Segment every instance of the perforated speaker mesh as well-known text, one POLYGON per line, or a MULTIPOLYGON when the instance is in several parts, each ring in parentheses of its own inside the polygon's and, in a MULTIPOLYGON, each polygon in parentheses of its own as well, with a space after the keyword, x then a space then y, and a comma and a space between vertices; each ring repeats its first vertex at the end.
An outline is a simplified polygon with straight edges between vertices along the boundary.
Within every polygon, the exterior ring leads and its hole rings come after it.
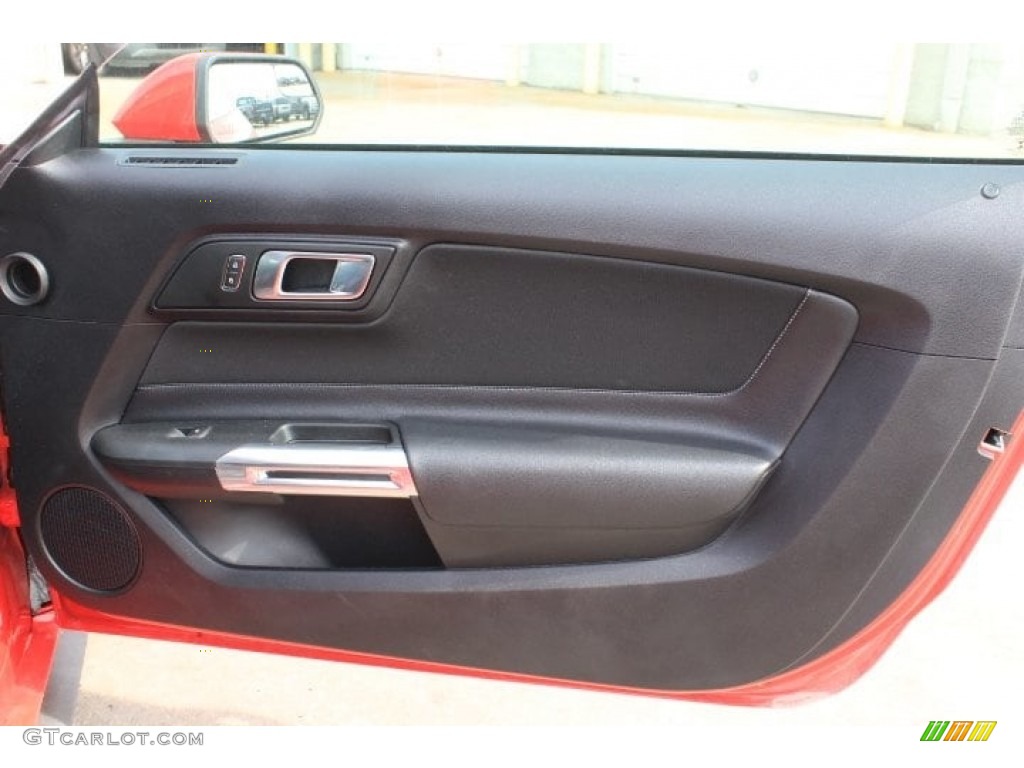
POLYGON ((111 499, 98 491, 83 487, 69 487, 57 491, 47 498, 41 511, 40 528, 44 545, 55 565, 71 580, 88 589, 109 592, 121 590, 130 584, 139 570, 141 559, 141 548, 138 534, 126 512, 111 499))

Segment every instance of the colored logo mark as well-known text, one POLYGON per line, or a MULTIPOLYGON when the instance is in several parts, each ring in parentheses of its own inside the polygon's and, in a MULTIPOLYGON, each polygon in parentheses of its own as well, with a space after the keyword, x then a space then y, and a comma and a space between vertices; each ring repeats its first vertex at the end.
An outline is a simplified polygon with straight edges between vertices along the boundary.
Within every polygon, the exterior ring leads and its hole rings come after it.
POLYGON ((998 721, 930 721, 921 737, 920 741, 987 741, 998 721))

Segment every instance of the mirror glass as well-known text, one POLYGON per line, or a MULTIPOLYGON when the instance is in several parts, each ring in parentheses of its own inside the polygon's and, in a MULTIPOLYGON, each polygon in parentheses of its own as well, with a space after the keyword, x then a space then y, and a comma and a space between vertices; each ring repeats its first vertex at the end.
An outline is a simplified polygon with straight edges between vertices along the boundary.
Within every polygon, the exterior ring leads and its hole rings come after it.
POLYGON ((278 137, 312 132, 317 125, 322 105, 305 71, 294 63, 269 60, 255 61, 230 61, 215 62, 209 67, 205 91, 206 125, 211 139, 218 143, 229 143, 268 140, 278 137))

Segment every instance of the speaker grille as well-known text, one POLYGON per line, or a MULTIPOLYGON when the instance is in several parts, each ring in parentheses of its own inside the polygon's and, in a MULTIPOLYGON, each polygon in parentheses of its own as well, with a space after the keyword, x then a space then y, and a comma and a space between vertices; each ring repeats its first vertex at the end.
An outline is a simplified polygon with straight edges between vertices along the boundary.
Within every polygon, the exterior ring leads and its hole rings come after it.
POLYGON ((49 496, 42 507, 40 529, 44 545, 54 564, 71 580, 88 589, 107 592, 119 591, 128 586, 136 576, 141 562, 141 546, 137 531, 125 511, 111 499, 98 491, 83 487, 68 487, 58 490, 49 496))

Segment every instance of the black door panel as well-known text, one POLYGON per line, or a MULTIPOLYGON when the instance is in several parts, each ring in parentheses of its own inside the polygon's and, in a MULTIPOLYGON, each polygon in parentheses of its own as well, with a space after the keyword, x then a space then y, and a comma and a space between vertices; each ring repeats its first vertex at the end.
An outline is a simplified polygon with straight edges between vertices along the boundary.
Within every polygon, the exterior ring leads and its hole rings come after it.
MULTIPOLYGON (((162 467, 172 488, 161 495, 150 479, 135 476, 131 486, 157 496, 222 496, 211 471, 213 460, 243 440, 221 425, 198 441, 181 441, 172 424, 205 426, 217 418, 388 420, 401 430, 419 493, 421 519, 444 563, 451 567, 537 565, 672 555, 707 544, 749 506, 838 364, 856 325, 855 310, 835 297, 701 272, 559 257, 525 256, 547 266, 553 282, 593 270, 597 279, 566 281, 576 289, 543 289, 543 267, 524 268, 522 252, 461 249, 463 261, 508 259, 507 268, 486 267, 488 278, 468 283, 452 265, 449 280, 417 281, 418 259, 446 252, 428 248, 414 263, 389 314, 369 327, 313 324, 175 323, 158 344, 127 415, 133 440, 151 428, 155 443, 195 449, 180 456, 180 468, 162 467), (636 271, 640 282, 625 298, 644 307, 633 314, 609 304, 605 283, 621 296, 628 291, 620 277, 636 271), (797 295, 772 322, 764 294, 797 295), (731 387, 727 392, 658 391, 658 386, 716 386, 731 387), (652 270, 667 285, 646 295, 641 288, 652 270), (195 486, 194 464, 206 462, 207 488, 195 486), (446 307, 467 296, 456 317, 446 307)), ((147 448, 128 441, 117 454, 131 456, 147 448)))
MULTIPOLYGON (((280 571, 241 570, 215 565, 158 507, 112 483, 81 453, 75 431, 84 393, 75 398, 74 382, 39 379, 28 389, 8 387, 12 432, 41 437, 23 444, 17 455, 32 472, 15 469, 24 510, 36 509, 44 492, 59 480, 80 482, 117 493, 137 516, 146 559, 134 589, 118 597, 100 597, 75 587, 48 569, 68 593, 84 603, 130 615, 368 651, 593 680, 678 689, 724 685, 768 675, 788 665, 813 646, 844 611, 885 555, 885 544, 900 531, 945 458, 932 450, 925 466, 906 451, 905 430, 912 427, 921 445, 940 445, 955 439, 974 406, 970 392, 984 385, 991 366, 984 361, 943 360, 854 345, 812 416, 816 428, 801 430, 759 501, 730 536, 694 554, 643 562, 519 570, 451 572, 280 571), (888 413, 896 417, 856 475, 843 484, 855 456, 862 454, 888 413), (622 651, 613 661, 595 662, 590 647, 596 634, 622 651), (927 396, 944 396, 943 417, 934 415, 927 396), (658 637, 679 638, 679 649, 665 654, 658 637), (59 414, 44 410, 56 397, 69 404, 59 414), (55 450, 72 458, 67 464, 54 465, 55 450), (347 608, 339 614, 337 597, 344 594, 347 608), (638 604, 633 590, 652 596, 638 604), (785 547, 802 534, 802 547, 785 547), (530 658, 522 658, 523 647, 533 648, 530 658), (738 615, 736 603, 752 606, 738 615), (904 389, 894 404, 890 393, 904 389), (367 612, 382 619, 366 622, 367 612), (753 645, 750 626, 758 627, 753 645)), ((50 338, 31 327, 33 337, 43 343, 96 341, 97 331, 69 334, 64 323, 43 323, 55 332, 50 338)), ((950 521, 963 499, 936 498, 924 518, 950 521)), ((959 471, 976 480, 982 467, 974 452, 961 458, 959 471)), ((24 346, 24 355, 5 354, 5 366, 31 367, 34 357, 24 346)), ((72 359, 84 376, 94 375, 87 358, 72 359)))
MULTIPOLYGON (((269 325, 176 323, 169 328, 148 367, 141 383, 271 382, 529 387, 722 393, 737 389, 749 378, 800 306, 806 291, 795 286, 704 271, 624 260, 501 249, 434 245, 417 253, 385 317, 372 324, 269 325)), ((291 302, 264 304, 265 319, 291 302)))
POLYGON ((197 498, 162 499, 159 504, 204 552, 222 563, 244 568, 325 570, 340 569, 440 569, 443 565, 411 502, 400 499, 347 499, 341 504, 336 498, 287 496, 274 498, 218 500, 216 504, 197 498))
POLYGON ((513 153, 350 152, 305 150, 272 148, 244 153, 238 164, 207 174, 203 168, 123 167, 117 163, 129 150, 107 149, 72 153, 11 177, 4 190, 7 235, 32 254, 61 252, 63 281, 33 316, 113 322, 154 320, 150 308, 167 273, 204 231, 333 234, 335 238, 393 235, 407 240, 396 256, 397 275, 421 246, 436 242, 477 243, 640 259, 771 279, 833 293, 853 303, 860 315, 857 341, 923 353, 996 358, 1021 278, 1014 215, 1023 202, 1022 170, 1015 165, 680 157, 608 156, 513 153), (1003 191, 994 201, 980 197, 983 182, 999 183, 1003 191), (37 208, 40 198, 52 201, 49 212, 37 208), (89 198, 81 201, 74 191, 89 188, 89 198), (117 291, 110 291, 110 275, 117 274, 117 291))
MULTIPOLYGON (((121 166, 122 149, 82 150, 16 172, 0 194, 0 248, 37 255, 54 277, 51 298, 37 307, 2 306, 4 400, 27 547, 60 592, 109 613, 352 650, 589 681, 671 690, 719 687, 761 679, 833 648, 878 614, 914 576, 952 523, 986 464, 974 448, 987 427, 1011 422, 1020 406, 1020 347, 1010 322, 1022 277, 1024 168, 1012 165, 487 152, 362 152, 278 149, 238 152, 238 163, 215 171, 121 166), (395 426, 419 491, 414 501, 225 493, 202 450, 160 469, 163 485, 147 485, 102 447, 106 438, 163 427, 352 423, 395 426), (372 243, 395 249, 365 308, 223 305, 213 287, 210 307, 158 299, 199 242, 372 243), (141 540, 141 569, 129 589, 105 592, 71 580, 38 525, 45 498, 69 483, 99 489, 124 507, 141 540), (1003 187, 994 201, 978 194, 986 181, 1003 187)), ((215 259, 197 273, 218 280, 215 259)))
MULTIPOLYGON (((846 301, 810 291, 786 324, 738 388, 725 392, 626 390, 549 386, 493 386, 377 383, 367 384, 320 380, 331 367, 360 379, 368 375, 357 358, 336 354, 337 345, 353 334, 320 326, 183 323, 172 324, 156 347, 123 417, 130 422, 161 421, 195 418, 329 420, 340 418, 361 422, 419 417, 491 422, 531 423, 587 429, 670 432, 703 436, 704 440, 748 444, 779 456, 813 405, 844 354, 856 326, 856 313, 846 301), (235 357, 236 382, 222 381, 229 368, 207 349, 225 350, 220 354, 235 357), (285 381, 260 381, 260 366, 266 376, 285 381)), ((501 353, 488 353, 476 361, 465 361, 469 377, 490 375, 491 361, 501 353)), ((414 357, 401 375, 415 376, 414 357)), ((565 362, 552 355, 551 365, 565 368, 565 362)), ((455 375, 440 368, 436 375, 455 375)), ((658 364, 652 355, 648 365, 658 364)), ((700 359, 693 366, 702 370, 700 359)))

